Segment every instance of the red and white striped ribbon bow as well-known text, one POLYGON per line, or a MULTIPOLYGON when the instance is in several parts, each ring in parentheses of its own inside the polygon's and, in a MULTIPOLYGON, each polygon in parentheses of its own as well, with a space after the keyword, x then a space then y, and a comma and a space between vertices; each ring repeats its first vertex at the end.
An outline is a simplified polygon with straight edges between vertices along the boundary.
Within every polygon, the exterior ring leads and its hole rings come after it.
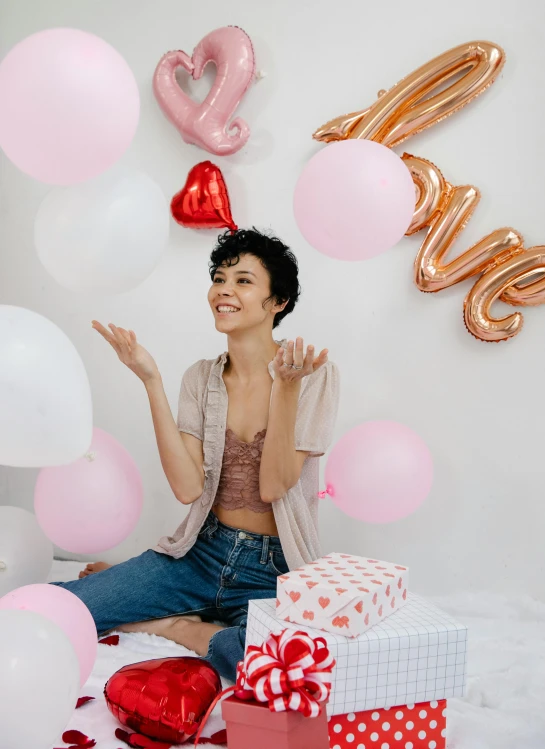
POLYGON ((328 699, 331 689, 331 673, 336 661, 331 656, 324 637, 313 638, 301 631, 285 630, 279 635, 270 634, 262 647, 249 646, 244 661, 240 663, 237 672, 237 682, 234 694, 240 699, 254 699, 260 702, 268 702, 271 711, 278 712, 289 710, 302 712, 306 717, 317 717, 320 713, 320 704, 328 699))
POLYGON ((274 712, 281 712, 290 710, 302 712, 306 717, 317 717, 321 711, 321 704, 328 699, 331 689, 331 673, 336 663, 329 651, 326 641, 323 637, 313 638, 301 631, 285 630, 280 635, 270 634, 262 646, 248 646, 244 661, 238 662, 236 685, 223 690, 211 704, 200 725, 195 738, 195 746, 198 742, 205 724, 217 703, 224 697, 231 693, 240 700, 255 700, 263 703, 268 702, 269 709, 274 712))

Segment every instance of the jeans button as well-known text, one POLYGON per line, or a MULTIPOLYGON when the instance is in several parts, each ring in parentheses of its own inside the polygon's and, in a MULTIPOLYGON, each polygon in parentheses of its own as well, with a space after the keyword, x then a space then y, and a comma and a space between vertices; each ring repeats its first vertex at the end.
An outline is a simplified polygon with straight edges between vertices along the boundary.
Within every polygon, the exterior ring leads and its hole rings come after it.
POLYGON ((239 539, 243 540, 247 538, 246 534, 243 532, 239 532, 238 537, 239 539))

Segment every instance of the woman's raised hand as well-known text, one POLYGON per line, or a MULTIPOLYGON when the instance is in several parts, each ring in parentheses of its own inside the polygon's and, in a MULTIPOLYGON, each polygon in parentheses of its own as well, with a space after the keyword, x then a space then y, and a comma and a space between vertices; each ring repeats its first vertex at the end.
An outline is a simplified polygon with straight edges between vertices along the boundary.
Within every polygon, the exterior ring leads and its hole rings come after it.
POLYGON ((293 339, 289 341, 286 349, 279 348, 276 356, 273 361, 273 365, 275 370, 275 377, 282 381, 291 383, 296 382, 313 373, 328 361, 328 349, 322 350, 317 358, 315 355, 315 350, 313 345, 309 345, 305 354, 303 338, 298 337, 294 343, 293 339))
POLYGON ((135 333, 131 330, 127 331, 110 323, 108 326, 109 330, 93 319, 92 326, 112 347, 116 352, 120 361, 130 369, 144 382, 148 381, 160 376, 158 368, 154 359, 144 347, 138 343, 135 333))

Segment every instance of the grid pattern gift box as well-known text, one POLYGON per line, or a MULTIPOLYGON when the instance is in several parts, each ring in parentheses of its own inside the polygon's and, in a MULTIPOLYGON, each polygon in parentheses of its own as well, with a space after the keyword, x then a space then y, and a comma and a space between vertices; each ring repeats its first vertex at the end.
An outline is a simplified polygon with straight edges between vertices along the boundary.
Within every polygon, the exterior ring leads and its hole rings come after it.
POLYGON ((261 645, 270 632, 277 633, 289 628, 302 630, 314 637, 322 634, 332 655, 336 660, 327 712, 330 716, 395 706, 434 701, 463 696, 466 678, 467 628, 426 600, 409 592, 406 605, 386 619, 355 638, 329 633, 322 633, 299 624, 279 620, 276 616, 274 599, 252 600, 249 605, 246 645, 261 645))
POLYGON ((276 616, 287 622, 293 622, 334 633, 341 633, 349 637, 357 636, 397 611, 407 602, 409 569, 401 565, 340 553, 332 553, 277 578, 276 616))

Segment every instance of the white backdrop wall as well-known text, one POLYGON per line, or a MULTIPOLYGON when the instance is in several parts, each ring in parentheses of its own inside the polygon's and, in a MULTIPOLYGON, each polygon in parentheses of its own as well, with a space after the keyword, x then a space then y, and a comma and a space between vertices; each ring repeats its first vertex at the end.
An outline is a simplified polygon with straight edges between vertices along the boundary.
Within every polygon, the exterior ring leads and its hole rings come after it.
MULTIPOLYGON (((303 165, 321 146, 310 139, 315 128, 334 116, 369 105, 380 88, 387 88, 425 61, 460 43, 481 38, 501 44, 508 54, 504 72, 488 92, 453 117, 404 144, 407 151, 434 161, 453 184, 476 184, 483 192, 482 202, 456 249, 463 249, 493 229, 510 224, 523 233, 528 246, 545 242, 544 193, 545 146, 543 136, 545 48, 542 41, 545 5, 527 0, 463 0, 442 6, 433 0, 385 3, 276 0, 270 3, 242 0, 190 2, 177 0, 2 0, 0 26, 2 54, 23 37, 46 27, 70 26, 93 32, 116 47, 132 67, 140 88, 142 107, 139 131, 122 163, 148 172, 169 198, 183 186, 189 168, 210 155, 185 143, 161 113, 152 95, 151 78, 161 54, 176 47, 190 52, 200 38, 215 27, 239 24, 252 38, 262 79, 249 91, 238 112, 250 123, 253 135, 245 148, 235 156, 213 159, 224 172, 237 224, 271 228, 294 248, 300 261, 303 293, 299 306, 278 331, 285 337, 300 335, 320 348, 328 346, 342 373, 342 398, 335 438, 365 419, 395 419, 418 431, 432 448, 437 476, 425 506, 408 519, 380 527, 351 521, 325 499, 320 517, 324 549, 361 553, 410 565, 414 589, 427 594, 462 589, 522 590, 545 599, 544 529, 545 307, 524 311, 526 325, 517 340, 501 345, 479 343, 465 331, 461 305, 469 283, 432 295, 420 294, 412 283, 412 264, 422 233, 368 263, 347 264, 318 255, 299 235, 292 214, 292 189, 303 165)), ((182 371, 199 357, 211 358, 224 349, 224 338, 215 332, 207 301, 207 259, 215 234, 186 230, 172 223, 170 245, 157 271, 133 292, 111 297, 81 296, 59 287, 40 265, 33 246, 33 218, 48 188, 26 177, 4 158, 1 174, 0 302, 27 307, 50 318, 70 336, 83 358, 93 388, 95 422, 127 446, 143 472, 146 506, 134 535, 102 558, 116 562, 143 551, 182 519, 186 509, 176 502, 162 473, 143 386, 90 327, 92 318, 133 328, 158 361, 171 405, 175 408, 182 371)), ((0 502, 31 509, 36 471, 0 467, 0 502)), ((202 99, 213 74, 189 89, 202 99)))

